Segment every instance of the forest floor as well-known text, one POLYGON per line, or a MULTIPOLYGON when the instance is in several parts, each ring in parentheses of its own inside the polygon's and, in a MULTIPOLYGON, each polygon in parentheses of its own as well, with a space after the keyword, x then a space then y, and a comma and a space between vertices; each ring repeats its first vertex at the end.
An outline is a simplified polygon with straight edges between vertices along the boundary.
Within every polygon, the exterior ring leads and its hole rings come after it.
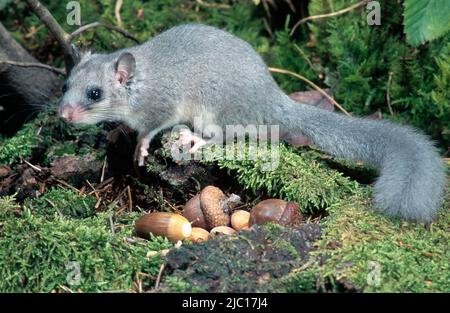
MULTIPOLYGON (((41 292, 94 291, 179 291, 234 292, 257 291, 280 292, 325 292, 334 291, 357 292, 401 292, 450 291, 449 247, 450 211, 443 210, 436 222, 427 227, 386 217, 371 211, 371 187, 358 181, 361 175, 371 172, 342 164, 322 174, 329 178, 330 189, 318 190, 316 196, 328 199, 323 209, 310 213, 302 208, 306 222, 293 228, 272 224, 257 227, 229 236, 221 236, 203 243, 184 242, 179 248, 165 238, 156 236, 146 240, 136 237, 133 223, 146 211, 181 212, 184 203, 206 185, 215 184, 227 192, 239 194, 244 202, 241 209, 250 209, 257 201, 276 194, 263 189, 252 189, 252 185, 238 179, 230 164, 202 164, 198 162, 174 163, 164 150, 165 135, 159 138, 154 146, 146 169, 136 174, 131 161, 134 144, 133 134, 117 129, 107 132, 103 125, 80 129, 65 124, 52 113, 47 112, 25 126, 13 137, 4 140, 0 149, 0 156, 3 164, 0 168, 0 259, 0 291, 37 291, 41 292), (347 188, 351 191, 330 197, 330 190, 347 188)), ((302 153, 310 147, 287 151, 289 158, 304 157, 302 153)), ((287 166, 305 166, 298 160, 287 166)), ((309 179, 306 164, 304 176, 309 179)), ((330 159, 323 155, 328 165, 330 159)))

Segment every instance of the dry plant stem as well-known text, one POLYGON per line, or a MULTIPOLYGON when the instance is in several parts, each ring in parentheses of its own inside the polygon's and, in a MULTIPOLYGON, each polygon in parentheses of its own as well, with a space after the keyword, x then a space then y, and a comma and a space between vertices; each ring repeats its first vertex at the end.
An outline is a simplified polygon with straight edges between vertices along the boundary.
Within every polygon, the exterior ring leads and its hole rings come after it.
POLYGON ((386 98, 389 111, 391 115, 395 115, 394 114, 391 104, 390 90, 392 81, 393 72, 390 72, 389 75, 387 85, 387 89, 386 98))
POLYGON ((269 70, 274 73, 286 74, 295 77, 304 81, 310 85, 331 102, 340 110, 347 116, 352 116, 345 109, 330 96, 321 88, 303 76, 294 72, 293 72, 286 70, 277 68, 269 67, 269 70))
POLYGON ((42 172, 42 169, 32 164, 26 160, 24 159, 21 160, 24 162, 33 169, 39 172, 42 172))
POLYGON ((115 6, 115 17, 117 21, 118 26, 122 28, 122 22, 120 12, 123 5, 123 0, 117 0, 115 6))
POLYGON ((344 14, 353 10, 357 8, 367 4, 369 0, 364 0, 344 9, 334 12, 331 13, 312 16, 309 16, 298 21, 293 27, 289 35, 292 36, 295 32, 298 27, 308 21, 321 19, 324 18, 338 16, 344 14))
POLYGON ((19 62, 8 60, 0 60, 0 64, 4 64, 16 66, 25 67, 33 67, 42 68, 53 72, 60 75, 64 75, 66 74, 65 70, 47 65, 46 64, 31 62, 19 62))
POLYGON ((197 4, 198 4, 205 7, 213 8, 226 9, 230 8, 230 6, 226 4, 210 3, 206 3, 202 0, 196 0, 197 4))
POLYGON ((90 29, 100 27, 104 27, 110 30, 112 30, 120 33, 125 37, 134 41, 138 44, 140 43, 138 39, 129 33, 125 30, 119 27, 117 27, 113 25, 106 24, 98 22, 92 22, 94 23, 87 24, 83 26, 82 26, 70 34, 68 38, 70 42, 71 40, 72 42, 73 38, 90 29))
POLYGON ((70 188, 78 193, 80 193, 80 190, 75 187, 64 181, 59 179, 55 179, 55 181, 69 188, 70 188))
POLYGON ((71 46, 69 38, 71 37, 67 34, 59 24, 48 10, 37 0, 24 0, 28 5, 45 25, 46 25, 50 32, 53 36, 58 42, 63 50, 64 57, 66 70, 69 73, 74 66, 75 62, 74 52, 71 46))
POLYGON ((159 288, 161 279, 162 278, 162 274, 165 268, 165 264, 161 264, 159 272, 157 278, 155 285, 155 288, 153 289, 157 290, 159 288))
POLYGON ((129 211, 132 212, 132 206, 133 208, 132 200, 131 189, 129 185, 127 187, 129 202, 129 211))
POLYGON ((106 164, 107 160, 107 156, 105 156, 102 168, 102 171, 100 179, 100 183, 103 183, 105 175, 106 164))

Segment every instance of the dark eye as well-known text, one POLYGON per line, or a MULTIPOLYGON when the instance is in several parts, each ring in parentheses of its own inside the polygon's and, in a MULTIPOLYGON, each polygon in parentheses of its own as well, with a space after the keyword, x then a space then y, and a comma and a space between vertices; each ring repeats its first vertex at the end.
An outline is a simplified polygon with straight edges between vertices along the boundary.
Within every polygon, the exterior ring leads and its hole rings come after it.
POLYGON ((62 87, 62 93, 65 93, 66 92, 68 88, 66 83, 64 83, 64 85, 62 87))
POLYGON ((102 95, 102 90, 98 87, 91 87, 87 89, 87 98, 92 101, 97 101, 101 99, 102 95))

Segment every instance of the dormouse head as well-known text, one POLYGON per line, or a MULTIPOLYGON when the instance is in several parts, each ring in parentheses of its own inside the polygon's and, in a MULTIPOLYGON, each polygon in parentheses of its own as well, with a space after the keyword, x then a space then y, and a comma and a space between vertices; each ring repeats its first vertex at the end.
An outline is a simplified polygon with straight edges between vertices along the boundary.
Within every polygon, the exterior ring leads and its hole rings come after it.
POLYGON ((103 121, 109 121, 122 120, 125 115, 128 108, 128 86, 135 72, 136 64, 134 56, 128 52, 119 52, 108 55, 85 53, 76 65, 72 70, 63 87, 63 94, 59 108, 59 115, 68 121, 76 123, 91 124, 103 121))

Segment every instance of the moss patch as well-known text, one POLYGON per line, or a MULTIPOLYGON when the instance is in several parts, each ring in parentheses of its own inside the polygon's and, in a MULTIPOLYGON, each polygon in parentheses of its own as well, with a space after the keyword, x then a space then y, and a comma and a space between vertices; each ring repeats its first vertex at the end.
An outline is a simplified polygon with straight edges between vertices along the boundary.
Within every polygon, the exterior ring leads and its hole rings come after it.
POLYGON ((221 157, 225 155, 224 148, 214 146, 205 148, 206 159, 214 162, 221 168, 227 169, 230 175, 235 177, 242 187, 257 193, 264 192, 269 196, 297 202, 304 213, 317 213, 358 190, 360 188, 358 183, 346 177, 342 174, 329 168, 323 154, 314 150, 297 149, 281 144, 273 151, 251 153, 251 147, 239 149, 239 144, 236 144, 236 149, 245 150, 249 155, 258 156, 255 161, 253 157, 232 159, 221 157), (272 160, 273 153, 277 153, 275 166, 271 170, 267 170, 272 160))
POLYGON ((421 225, 388 218, 384 216, 371 211, 366 198, 359 195, 351 198, 347 201, 337 203, 329 208, 330 215, 323 220, 324 229, 322 238, 317 242, 318 250, 313 252, 315 264, 305 271, 294 274, 284 280, 294 291, 300 282, 314 272, 316 278, 326 284, 326 288, 337 291, 342 290, 342 286, 350 287, 367 292, 450 292, 450 250, 449 246, 450 238, 450 213, 448 209, 450 201, 445 202, 447 210, 443 210, 436 222, 428 229, 421 225))
POLYGON ((144 289, 152 288, 162 260, 159 256, 146 257, 147 252, 169 248, 173 244, 160 237, 154 237, 149 241, 134 238, 133 222, 139 215, 135 213, 116 216, 111 212, 103 212, 89 218, 77 219, 66 217, 36 214, 26 208, 22 209, 14 201, 12 197, 0 198, 0 277, 0 291, 5 292, 34 292, 69 291, 92 292, 105 290, 126 291, 136 290, 139 282, 144 289), (114 227, 114 235, 110 228, 114 227))

